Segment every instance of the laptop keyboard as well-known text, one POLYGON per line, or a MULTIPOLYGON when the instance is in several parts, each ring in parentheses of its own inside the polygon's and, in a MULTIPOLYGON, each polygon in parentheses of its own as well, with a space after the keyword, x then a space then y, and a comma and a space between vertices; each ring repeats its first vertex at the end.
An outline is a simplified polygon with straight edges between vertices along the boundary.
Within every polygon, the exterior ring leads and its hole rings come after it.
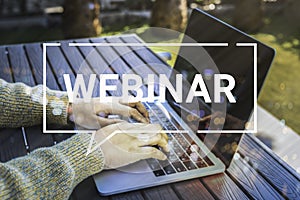
POLYGON ((170 130, 170 133, 167 133, 169 140, 170 152, 166 153, 167 157, 167 160, 162 161, 155 159, 147 159, 147 162, 152 170, 155 176, 161 176, 168 175, 176 173, 185 172, 183 171, 193 170, 206 167, 213 165, 212 161, 207 157, 201 149, 190 136, 186 133, 172 133, 172 131, 181 129, 172 120, 168 118, 160 108, 154 103, 146 103, 144 104, 148 111, 150 116, 150 122, 160 124, 166 130, 170 130))

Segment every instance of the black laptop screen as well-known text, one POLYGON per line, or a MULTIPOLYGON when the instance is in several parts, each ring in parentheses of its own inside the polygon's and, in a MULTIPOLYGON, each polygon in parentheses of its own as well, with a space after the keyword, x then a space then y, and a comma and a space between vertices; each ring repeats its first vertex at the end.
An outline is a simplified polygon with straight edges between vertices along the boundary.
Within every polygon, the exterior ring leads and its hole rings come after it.
MULTIPOLYGON (((237 103, 231 103, 223 102, 224 105, 215 105, 213 109, 211 104, 204 103, 200 97, 196 102, 199 106, 197 114, 200 118, 218 110, 218 108, 223 109, 226 107, 226 121, 228 121, 228 116, 232 116, 242 122, 246 122, 251 114, 254 106, 254 58, 253 47, 237 47, 235 43, 256 43, 258 48, 257 63, 257 92, 259 93, 272 61, 275 53, 273 49, 261 43, 253 38, 229 25, 207 14, 200 10, 196 9, 192 11, 186 31, 182 43, 187 43, 190 41, 189 37, 199 43, 229 43, 227 47, 204 46, 201 52, 193 50, 189 47, 181 47, 174 67, 174 73, 186 74, 188 82, 192 81, 195 74, 200 72, 204 76, 208 73, 213 73, 212 66, 217 68, 220 74, 229 74, 234 77, 236 84, 233 93, 237 103), (205 54, 209 55, 211 59, 202 59, 205 54), (186 55, 194 61, 192 65, 186 57, 186 55)), ((236 149, 232 148, 226 150, 226 146, 237 146, 242 134, 234 134, 222 134, 217 136, 218 140, 212 148, 212 150, 218 157, 222 159, 226 166, 229 166, 236 149)), ((172 104, 172 98, 169 94, 168 101, 185 122, 189 123, 189 113, 186 112, 177 105, 172 104)), ((243 130, 245 124, 242 123, 243 126, 229 126, 227 130, 243 130)), ((208 128, 200 124, 195 128, 199 130, 208 128)), ((199 137, 204 140, 207 134, 198 134, 199 137)), ((210 141, 204 141, 208 147, 211 142, 210 141)), ((214 138, 211 134, 210 139, 214 138)), ((226 129, 226 125, 222 130, 226 129)))
MULTIPOLYGON (((199 43, 227 43, 230 45, 225 47, 215 46, 208 47, 204 46, 203 48, 208 54, 221 74, 229 74, 234 77, 236 85, 233 91, 233 94, 236 100, 236 103, 227 103, 226 108, 227 113, 241 120, 247 121, 253 109, 254 101, 254 58, 253 47, 239 47, 235 45, 238 43, 255 43, 258 45, 257 66, 257 93, 261 89, 265 78, 274 56, 274 50, 242 32, 207 14, 199 10, 195 9, 191 14, 190 19, 185 34, 187 36, 199 43)), ((191 50, 191 47, 181 47, 180 51, 174 66, 175 72, 183 74, 188 74, 187 81, 192 81, 196 73, 200 73, 204 75, 212 71, 209 64, 203 62, 203 57, 196 51, 191 50), (187 55, 193 59, 193 64, 189 63, 186 59, 179 55, 187 55)), ((200 109, 207 110, 207 106, 212 106, 209 104, 205 104, 200 109)), ((191 40, 185 37, 184 37, 182 42, 185 43, 191 40)), ((202 111, 200 115, 204 115, 202 111)), ((202 100, 200 104, 204 102, 202 100)))

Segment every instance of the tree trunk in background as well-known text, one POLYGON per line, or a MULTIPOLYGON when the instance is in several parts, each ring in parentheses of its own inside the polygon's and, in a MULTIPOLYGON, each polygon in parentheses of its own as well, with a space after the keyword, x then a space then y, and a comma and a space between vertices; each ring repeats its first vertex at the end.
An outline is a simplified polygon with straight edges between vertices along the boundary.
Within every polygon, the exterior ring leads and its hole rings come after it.
POLYGON ((22 14, 26 14, 27 10, 27 0, 21 0, 19 1, 20 5, 19 3, 20 7, 19 6, 20 9, 20 13, 22 14))
POLYGON ((73 38, 92 37, 96 36, 100 34, 102 29, 101 27, 101 23, 99 19, 100 11, 100 6, 99 1, 95 0, 65 0, 64 3, 63 26, 63 30, 65 38, 73 38))
POLYGON ((235 0, 235 8, 233 20, 233 24, 238 28, 249 33, 253 33, 258 31, 263 25, 263 15, 262 4, 262 0, 235 0))
POLYGON ((0 0, 0 15, 4 14, 3 13, 3 11, 4 7, 3 9, 4 5, 4 0, 0 0))
POLYGON ((167 28, 179 31, 183 31, 185 29, 187 22, 187 1, 185 0, 156 0, 153 6, 150 24, 151 26, 167 28))

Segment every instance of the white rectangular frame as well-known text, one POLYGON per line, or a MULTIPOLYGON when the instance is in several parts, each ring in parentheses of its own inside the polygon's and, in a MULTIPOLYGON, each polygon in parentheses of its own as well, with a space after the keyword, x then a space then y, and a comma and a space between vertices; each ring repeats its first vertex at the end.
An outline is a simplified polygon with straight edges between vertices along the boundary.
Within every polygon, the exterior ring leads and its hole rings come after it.
MULTIPOLYGON (((198 130, 197 133, 257 133, 257 95, 258 97, 257 90, 257 43, 236 43, 236 46, 241 47, 253 47, 254 55, 254 86, 254 99, 253 122, 253 130, 198 130)), ((46 103, 47 105, 46 90, 47 60, 46 58, 47 54, 47 47, 58 47, 62 45, 59 43, 43 43, 43 133, 50 133, 54 134, 59 133, 95 133, 97 130, 47 130, 46 125, 47 124, 46 119, 46 103)), ((121 46, 161 46, 203 46, 228 47, 229 43, 147 43, 141 42, 143 43, 69 43, 69 47, 89 46, 87 47, 104 46, 108 46, 112 47, 121 46)), ((178 133, 185 132, 187 131, 179 131, 181 130, 175 132, 178 133)))

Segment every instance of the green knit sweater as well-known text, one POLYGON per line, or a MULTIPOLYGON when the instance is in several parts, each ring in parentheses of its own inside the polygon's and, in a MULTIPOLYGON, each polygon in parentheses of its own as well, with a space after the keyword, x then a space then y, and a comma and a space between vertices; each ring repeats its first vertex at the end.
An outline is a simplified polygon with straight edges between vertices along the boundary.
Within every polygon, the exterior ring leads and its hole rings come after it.
MULTIPOLYGON (((91 138, 90 134, 77 134, 69 139, 59 144, 49 148, 41 148, 34 151, 26 156, 14 159, 5 163, 0 163, 0 199, 67 199, 76 185, 86 178, 101 171, 104 165, 102 150, 98 149, 86 156, 87 148, 91 138)), ((22 83, 16 83, 12 84, 0 79, 0 127, 11 127, 30 126, 38 124, 42 122, 42 95, 42 86, 30 87, 22 83)), ((54 123, 67 124, 67 111, 68 100, 67 96, 64 92, 54 91, 47 88, 47 123, 54 123)))

